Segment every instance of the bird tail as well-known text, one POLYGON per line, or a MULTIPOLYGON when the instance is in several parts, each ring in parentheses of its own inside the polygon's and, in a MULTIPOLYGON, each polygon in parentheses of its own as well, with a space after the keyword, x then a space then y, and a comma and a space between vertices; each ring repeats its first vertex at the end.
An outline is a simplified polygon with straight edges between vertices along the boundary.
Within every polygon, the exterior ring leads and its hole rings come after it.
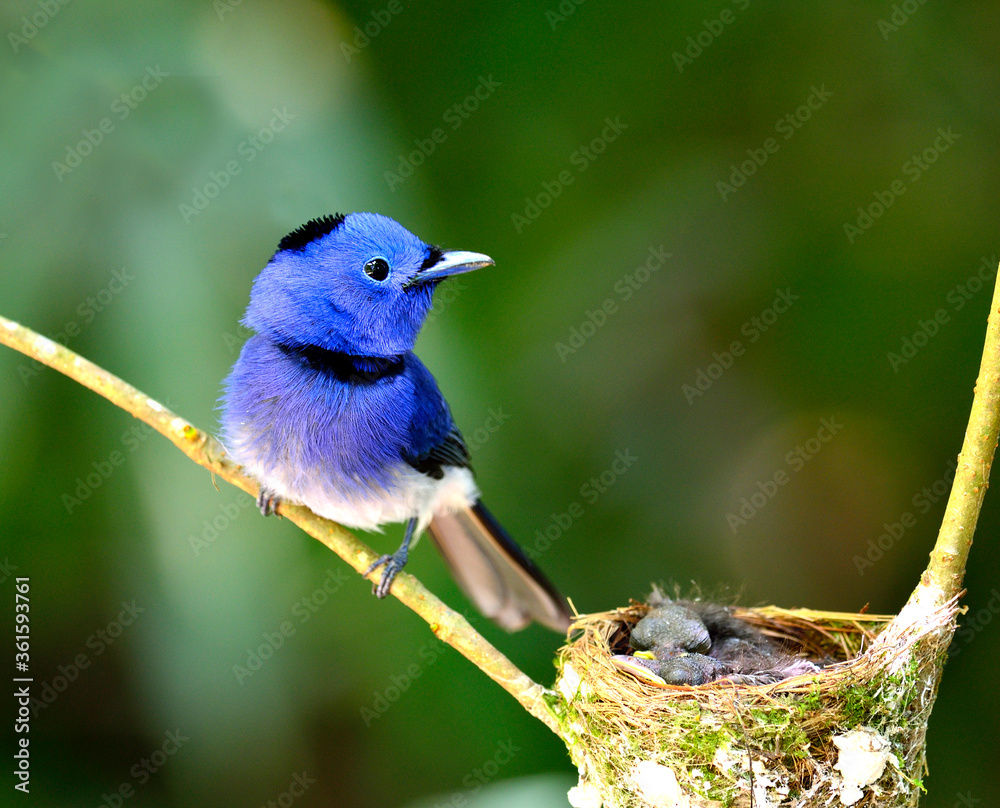
POLYGON ((566 632, 572 617, 565 600, 496 521, 482 503, 477 501, 472 505, 452 513, 436 515, 428 525, 428 532, 460 586, 481 612, 509 631, 521 630, 533 619, 558 632, 566 632))

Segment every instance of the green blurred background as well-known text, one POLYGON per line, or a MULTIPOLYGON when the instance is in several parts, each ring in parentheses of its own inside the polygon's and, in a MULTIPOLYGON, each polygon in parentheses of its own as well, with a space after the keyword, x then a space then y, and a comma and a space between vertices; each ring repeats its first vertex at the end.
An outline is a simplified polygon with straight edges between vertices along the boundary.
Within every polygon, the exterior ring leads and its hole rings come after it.
MULTIPOLYGON (((652 582, 696 584, 744 603, 895 612, 917 582, 943 511, 942 481, 961 446, 998 257, 998 8, 994 5, 685 3, 653 8, 646 4, 322 2, 35 3, 1 7, 0 312, 60 340, 206 428, 216 429, 219 388, 246 335, 238 326, 252 281, 285 233, 312 217, 336 211, 379 210, 435 244, 490 253, 498 266, 445 284, 417 351, 436 375, 471 446, 485 500, 582 611, 605 610, 646 594, 652 582), (859 224, 878 194, 892 206, 859 224), (603 479, 618 451, 637 458, 603 479)), ((575 774, 557 740, 394 600, 380 602, 336 557, 286 522, 258 517, 243 493, 222 485, 107 401, 6 349, 0 350, 0 557, 32 580, 32 675, 56 697, 33 718, 31 804, 97 806, 133 788, 124 805, 257 806, 303 790, 300 805, 562 805, 575 774), (287 621, 293 633, 250 677, 233 669, 287 621)), ((1000 702, 993 672, 1000 654, 1000 501, 987 496, 967 579, 969 607, 930 727, 927 806, 950 807, 965 793, 991 804, 1000 702)), ((472 614, 476 626, 534 677, 549 682, 558 637, 536 627, 510 637, 472 614)), ((451 605, 469 608, 432 549, 421 545, 409 568, 451 605)), ((397 526, 368 539, 383 551, 397 546, 397 526)))

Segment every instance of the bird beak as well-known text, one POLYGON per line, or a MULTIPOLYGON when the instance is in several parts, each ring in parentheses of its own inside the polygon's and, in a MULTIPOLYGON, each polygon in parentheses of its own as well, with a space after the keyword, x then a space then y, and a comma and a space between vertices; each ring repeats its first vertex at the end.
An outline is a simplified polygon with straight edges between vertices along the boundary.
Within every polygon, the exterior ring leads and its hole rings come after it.
POLYGON ((483 254, 464 251, 451 251, 443 253, 440 259, 432 266, 418 272, 407 285, 422 284, 435 282, 449 276, 464 273, 495 264, 492 258, 483 254))

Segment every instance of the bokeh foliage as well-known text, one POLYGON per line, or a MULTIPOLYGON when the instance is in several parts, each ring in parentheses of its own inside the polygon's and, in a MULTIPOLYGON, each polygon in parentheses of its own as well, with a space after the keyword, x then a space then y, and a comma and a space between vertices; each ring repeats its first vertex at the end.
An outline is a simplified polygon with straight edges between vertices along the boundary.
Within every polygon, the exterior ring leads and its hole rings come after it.
MULTIPOLYGON (((998 256, 998 9, 881 2, 824 6, 738 2, 662 4, 323 2, 35 3, 1 7, 0 312, 67 343, 205 427, 215 424, 218 388, 246 335, 238 327, 251 282, 283 234, 311 217, 335 211, 379 210, 436 244, 491 253, 498 267, 455 280, 418 344, 473 446, 484 498, 584 612, 608 609, 644 595, 652 582, 674 582, 754 603, 884 612, 899 608, 923 567, 945 503, 934 490, 960 449, 998 256), (844 231, 877 196, 894 200, 861 234, 844 231), (763 505, 740 525, 728 517, 755 497, 763 505), (670 253, 657 269, 639 273, 654 251, 670 253), (823 418, 843 426, 823 441, 823 418), (636 461, 612 471, 617 451, 636 461)), ((32 578, 33 675, 49 684, 82 655, 88 664, 31 726, 36 804, 96 804, 127 782, 142 805, 259 805, 287 791, 297 771, 315 778, 301 804, 458 804, 455 794, 486 804, 478 785, 551 772, 555 777, 511 783, 502 804, 559 805, 572 773, 558 742, 395 602, 380 603, 325 550, 284 522, 260 519, 234 489, 214 490, 209 477, 104 401, 6 350, 0 352, 0 555, 32 578), (238 682, 233 668, 287 620, 294 631, 260 670, 238 682), (177 729, 191 739, 143 784, 129 772, 177 729), (109 644, 99 637, 132 600, 144 611, 109 644)), ((995 777, 977 761, 998 759, 1000 703, 991 673, 1000 652, 1000 507, 988 496, 973 552, 965 617, 931 725, 927 806, 951 806, 962 792, 988 800, 995 777)), ((480 621, 476 624, 531 674, 548 682, 557 638, 536 628, 510 638, 480 621)), ((420 546, 411 569, 452 603, 466 606, 434 552, 420 546)), ((400 538, 395 526, 372 542, 390 549, 400 538)))

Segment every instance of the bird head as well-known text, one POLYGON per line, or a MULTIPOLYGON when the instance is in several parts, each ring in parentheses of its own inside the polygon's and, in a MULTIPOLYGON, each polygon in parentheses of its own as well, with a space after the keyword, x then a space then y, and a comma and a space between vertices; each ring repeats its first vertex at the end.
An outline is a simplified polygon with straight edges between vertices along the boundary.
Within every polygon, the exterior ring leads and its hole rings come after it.
POLYGON ((333 351, 366 356, 395 356, 410 350, 431 307, 433 293, 438 283, 448 276, 470 271, 495 263, 486 255, 461 251, 445 252, 424 242, 390 218, 372 213, 356 213, 316 218, 284 237, 270 262, 255 280, 244 323, 255 330, 285 345, 314 345, 333 351))

